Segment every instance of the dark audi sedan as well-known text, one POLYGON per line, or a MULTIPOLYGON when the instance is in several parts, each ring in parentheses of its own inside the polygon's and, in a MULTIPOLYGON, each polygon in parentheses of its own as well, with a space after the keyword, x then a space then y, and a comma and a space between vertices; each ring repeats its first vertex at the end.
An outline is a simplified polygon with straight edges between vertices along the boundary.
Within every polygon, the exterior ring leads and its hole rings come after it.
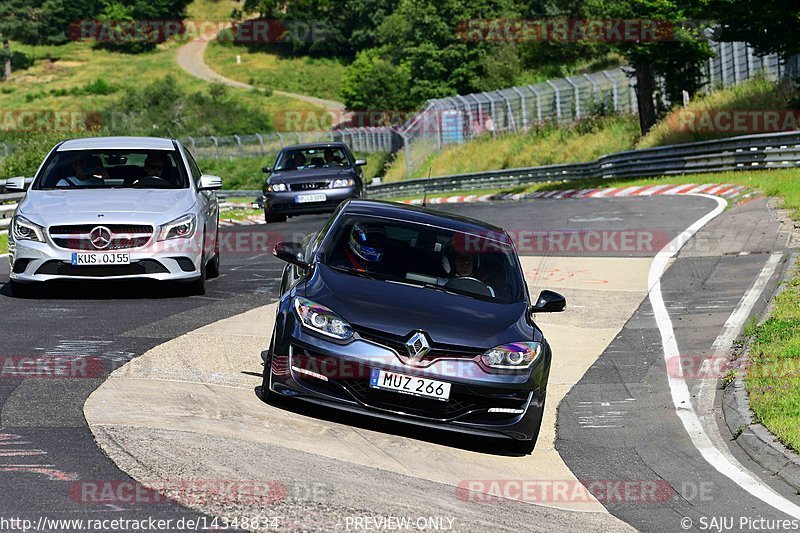
POLYGON ((274 167, 265 166, 262 170, 270 175, 263 189, 263 200, 266 222, 278 222, 285 221, 287 216, 333 211, 343 200, 362 197, 364 192, 361 167, 366 164, 366 160, 356 160, 345 143, 333 142, 289 146, 282 149, 277 158, 274 167))
POLYGON ((534 447, 542 419, 552 353, 533 317, 535 313, 562 311, 567 303, 560 294, 544 290, 532 306, 513 244, 504 229, 468 218, 398 204, 364 200, 344 201, 321 230, 298 243, 278 243, 274 255, 288 262, 281 281, 281 293, 270 347, 261 354, 265 365, 262 388, 262 400, 281 395, 384 418, 485 436, 513 439, 524 454, 534 447))

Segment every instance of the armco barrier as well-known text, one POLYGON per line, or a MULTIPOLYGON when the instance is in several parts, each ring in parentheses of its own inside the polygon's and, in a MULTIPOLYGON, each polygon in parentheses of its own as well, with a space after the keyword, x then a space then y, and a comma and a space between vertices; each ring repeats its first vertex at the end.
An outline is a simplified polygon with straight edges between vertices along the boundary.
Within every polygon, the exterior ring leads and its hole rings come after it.
POLYGON ((417 179, 377 185, 367 187, 369 195, 374 198, 415 195, 425 192, 446 192, 501 188, 539 182, 564 181, 591 178, 603 179, 652 177, 707 172, 761 169, 790 168, 800 166, 800 131, 784 133, 761 134, 627 151, 606 155, 592 162, 511 169, 417 179))

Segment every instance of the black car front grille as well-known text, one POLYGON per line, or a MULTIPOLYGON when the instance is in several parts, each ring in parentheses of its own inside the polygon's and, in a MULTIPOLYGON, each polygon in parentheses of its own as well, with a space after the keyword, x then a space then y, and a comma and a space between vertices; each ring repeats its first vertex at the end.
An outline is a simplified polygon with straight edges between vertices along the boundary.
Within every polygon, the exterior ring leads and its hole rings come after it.
MULTIPOLYGON (((292 359, 292 365, 327 376, 327 381, 295 371, 295 377, 315 390, 328 394, 335 393, 343 388, 359 402, 370 407, 438 420, 452 420, 466 417, 470 413, 485 417, 490 408, 524 409, 527 403, 530 391, 522 389, 495 389, 487 387, 473 387, 452 382, 450 400, 444 401, 374 388, 370 386, 371 367, 352 363, 344 366, 336 362, 339 358, 315 355, 299 347, 293 347, 295 354, 292 359)), ((495 419, 509 418, 518 415, 505 413, 495 419)))
POLYGON ((103 226, 111 232, 111 241, 102 250, 112 250, 131 249, 144 246, 150 241, 154 230, 153 226, 147 225, 121 224, 81 224, 79 225, 68 225, 52 226, 49 231, 51 237, 56 245, 62 248, 76 250, 99 250, 91 241, 90 234, 95 228, 103 226))
POLYGON ((326 181, 309 182, 297 183, 293 183, 289 185, 291 191, 307 191, 328 188, 330 182, 326 180, 326 181))
POLYGON ((48 261, 43 264, 37 269, 36 274, 97 278, 116 276, 141 275, 146 274, 168 273, 170 271, 156 260, 150 259, 145 259, 126 265, 75 266, 67 262, 55 260, 48 261))
POLYGON ((52 226, 49 231, 51 236, 70 234, 88 234, 95 228, 101 226, 105 227, 115 234, 127 234, 152 233, 153 227, 149 225, 117 224, 82 224, 78 225, 64 225, 52 226))
MULTIPOLYGON (((413 333, 409 332, 406 336, 398 336, 381 331, 354 325, 353 328, 363 339, 391 348, 403 356, 408 355, 406 343, 413 333)), ((439 343, 431 343, 430 350, 420 361, 422 362, 445 358, 472 359, 482 354, 484 350, 469 347, 439 343)))

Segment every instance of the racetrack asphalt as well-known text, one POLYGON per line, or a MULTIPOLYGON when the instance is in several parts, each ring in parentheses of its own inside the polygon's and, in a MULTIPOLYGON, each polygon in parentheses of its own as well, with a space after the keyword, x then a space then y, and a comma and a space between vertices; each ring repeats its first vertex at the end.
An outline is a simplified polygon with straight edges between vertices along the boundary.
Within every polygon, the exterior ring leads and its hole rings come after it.
MULTIPOLYGON (((5 491, 0 516, 82 518, 95 517, 198 516, 186 506, 173 503, 122 505, 89 504, 73 493, 88 480, 129 480, 97 447, 83 415, 84 402, 112 371, 157 346, 207 325, 268 305, 275 299, 281 263, 268 253, 275 241, 296 239, 322 225, 325 216, 308 216, 282 224, 225 229, 222 277, 210 283, 206 297, 188 297, 152 284, 117 286, 87 284, 57 286, 33 299, 12 299, 5 287, 0 293, 4 335, 0 336, 0 355, 7 357, 49 354, 98 358, 104 371, 95 378, 26 379, 3 377, 0 381, 1 418, 0 483, 15 490, 5 491)), ((680 427, 665 391, 664 369, 658 368, 659 349, 648 301, 642 301, 635 313, 565 399, 558 412, 556 447, 578 480, 667 480, 671 487, 688 490, 684 482, 711 483, 716 490, 713 501, 670 500, 647 503, 603 502, 613 515, 642 530, 678 530, 678 515, 699 519, 705 510, 722 512, 726 501, 735 502, 742 515, 751 512, 781 516, 702 464, 680 427), (614 410, 615 427, 591 427, 582 421, 610 414, 603 404, 618 400, 618 390, 631 390, 632 406, 614 410), (620 373, 621 360, 633 375, 620 373)), ((547 201, 541 200, 507 204, 449 205, 441 208, 499 224, 530 246, 520 254, 541 257, 541 232, 548 232, 546 252, 554 257, 549 269, 538 264, 531 293, 555 285, 568 294, 572 283, 600 283, 590 268, 563 268, 565 256, 592 265, 592 259, 649 258, 657 251, 648 242, 664 244, 714 207, 711 200, 697 197, 644 198, 547 201), (591 230, 613 234, 631 230, 641 246, 625 247, 611 237, 598 250, 585 234, 591 230), (553 244, 551 239, 579 233, 576 248, 565 241, 553 244)), ((664 277, 664 294, 671 312, 717 306, 676 323, 676 334, 686 349, 704 355, 727 317, 762 267, 765 256, 786 251, 778 219, 759 200, 731 209, 710 223, 694 243, 683 251, 664 277)), ((342 463, 322 454, 299 453, 286 446, 256 446, 244 437, 237 442, 216 439, 198 442, 194 449, 180 448, 186 457, 223 457, 231 446, 243 446, 252 453, 231 458, 229 474, 247 467, 258 469, 259 478, 290 480, 299 472, 310 472, 320 480, 321 490, 352 479, 352 513, 364 515, 374 510, 359 505, 358 496, 374 502, 376 490, 385 493, 384 502, 427 499, 445 515, 467 511, 450 487, 437 487, 433 481, 342 463)), ((488 530, 497 525, 528 530, 569 529, 578 522, 554 506, 515 510, 513 505, 474 504, 469 508, 468 529, 488 530)), ((292 503, 293 527, 302 527, 303 516, 322 529, 331 523, 332 509, 303 498, 292 503)), ((569 301, 583 321, 601 321, 613 294, 569 301)), ((405 439, 423 443, 440 438, 419 430, 408 432, 383 425, 379 429, 391 442, 397 432, 405 439)), ((152 450, 174 450, 176 431, 150 432, 152 450)), ((293 415, 330 422, 326 416, 287 408, 293 415)), ((407 505, 382 508, 383 513, 408 514, 407 505)), ((581 519, 588 530, 611 526, 611 522, 587 523, 581 519)), ((7 279, 8 265, 0 265, 0 281, 7 279)), ((188 460, 180 467, 189 471, 199 465, 188 460)), ((245 437, 252 428, 244 424, 238 429, 245 437)), ((787 488, 776 484, 777 490, 791 498, 787 488)), ((545 321, 557 328, 555 315, 545 321)), ((249 373, 261 371, 256 361, 249 373)))

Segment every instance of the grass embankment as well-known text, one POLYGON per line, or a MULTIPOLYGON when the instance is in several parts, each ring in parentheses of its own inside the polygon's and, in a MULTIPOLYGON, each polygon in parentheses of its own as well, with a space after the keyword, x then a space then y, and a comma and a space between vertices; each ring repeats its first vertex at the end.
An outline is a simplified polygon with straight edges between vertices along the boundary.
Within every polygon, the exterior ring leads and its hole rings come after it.
POLYGON ((794 450, 800 452, 800 276, 796 273, 775 300, 775 306, 770 317, 764 324, 755 327, 750 348, 750 365, 745 377, 746 386, 749 393, 750 405, 757 421, 762 423, 783 443, 794 450))
MULTIPOLYGON (((616 116, 585 120, 570 126, 557 127, 548 123, 519 135, 483 136, 461 145, 453 145, 434 155, 424 164, 412 172, 412 178, 426 177, 430 167, 432 176, 555 164, 589 161, 610 152, 628 149, 635 143, 638 131, 638 120, 629 116, 616 116)), ((405 180, 405 159, 400 153, 386 173, 385 182, 405 180)))
POLYGON ((251 47, 233 44, 229 42, 212 41, 206 51, 206 63, 213 69, 226 77, 259 87, 296 93, 332 100, 340 100, 340 92, 345 66, 340 60, 328 58, 313 58, 305 56, 295 56, 282 52, 280 46, 251 47), (241 57, 241 63, 237 65, 237 56, 241 57))
POLYGON ((4 254, 8 253, 8 238, 7 234, 0 234, 0 254, 4 254))
MULTIPOLYGON (((629 116, 591 118, 569 126, 557 127, 552 124, 545 124, 521 134, 486 135, 460 145, 454 145, 429 157, 412 171, 411 178, 426 177, 429 167, 433 176, 554 164, 589 161, 610 153, 630 149, 704 140, 758 132, 724 129, 725 123, 720 131, 692 131, 687 125, 686 117, 714 116, 715 111, 745 110, 760 113, 765 111, 786 110, 800 105, 800 89, 789 84, 780 84, 757 78, 736 87, 697 96, 686 108, 678 108, 664 117, 645 137, 640 137, 637 118, 629 116)), ((401 153, 388 170, 385 181, 395 181, 406 179, 405 160, 401 153)), ((688 123, 701 126, 705 123, 698 119, 688 123)), ((756 120, 754 125, 763 125, 764 120, 756 120)))
MULTIPOLYGON (((13 48, 35 58, 34 64, 28 69, 15 72, 10 80, 0 84, 0 110, 92 111, 101 112, 109 108, 124 94, 158 79, 171 75, 176 78, 179 88, 189 93, 208 89, 212 84, 197 79, 180 69, 175 62, 177 43, 165 43, 153 51, 139 54, 129 54, 94 48, 90 43, 74 42, 59 46, 27 46, 14 43, 13 48)), ((310 111, 321 111, 319 107, 296 99, 278 95, 267 96, 261 92, 231 89, 227 93, 249 107, 260 109, 271 116, 287 108, 310 111)))

